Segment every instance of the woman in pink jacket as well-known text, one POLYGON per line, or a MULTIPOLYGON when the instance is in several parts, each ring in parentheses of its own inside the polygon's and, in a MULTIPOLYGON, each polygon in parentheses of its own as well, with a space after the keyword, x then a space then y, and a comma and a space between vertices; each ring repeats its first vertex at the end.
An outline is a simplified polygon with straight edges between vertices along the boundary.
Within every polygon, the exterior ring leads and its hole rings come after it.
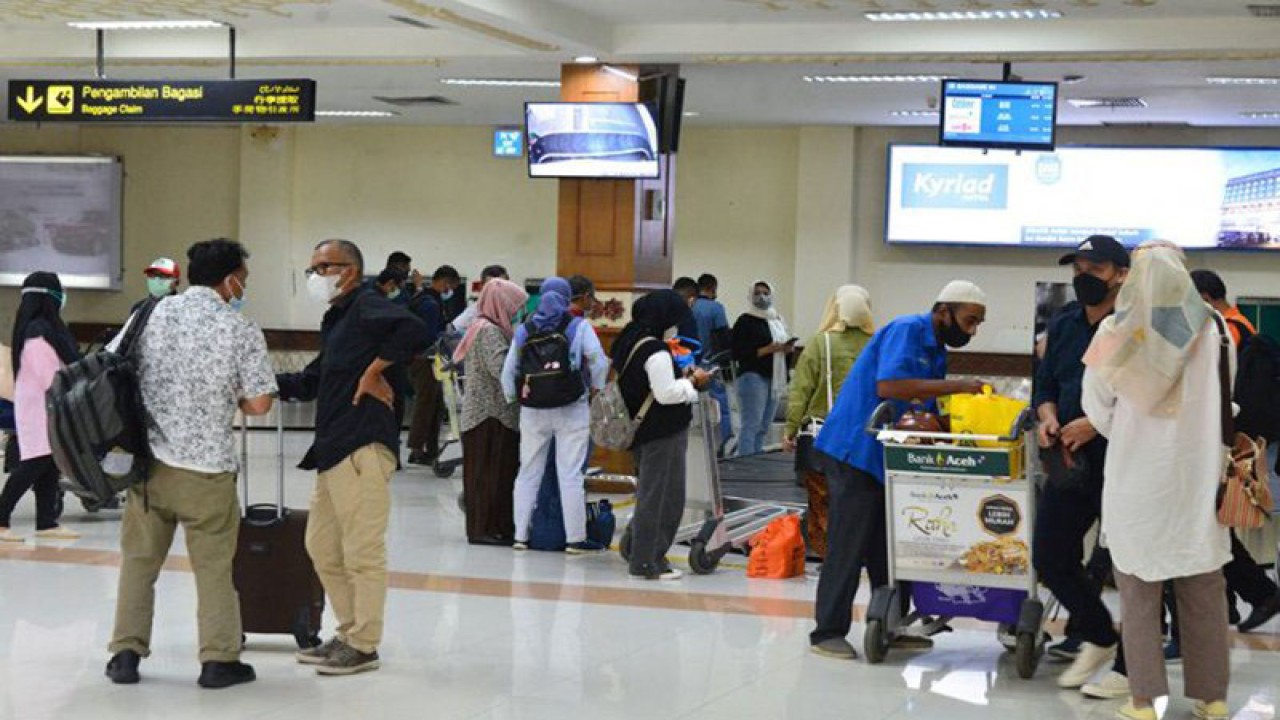
POLYGON ((14 376, 14 400, 20 460, 0 493, 0 542, 23 542, 23 537, 13 532, 10 526, 12 512, 23 495, 33 488, 36 496, 36 537, 40 539, 76 539, 78 534, 59 526, 59 472, 51 456, 45 408, 45 395, 58 369, 80 357, 74 339, 59 315, 66 297, 57 274, 36 271, 25 279, 15 322, 12 344, 14 376))

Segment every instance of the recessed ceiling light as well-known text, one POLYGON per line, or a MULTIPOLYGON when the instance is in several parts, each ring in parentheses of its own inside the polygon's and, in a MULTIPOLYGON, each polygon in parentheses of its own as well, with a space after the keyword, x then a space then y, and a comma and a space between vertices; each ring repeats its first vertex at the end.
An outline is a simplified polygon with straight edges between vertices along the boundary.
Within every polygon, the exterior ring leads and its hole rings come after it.
POLYGON ((580 64, 593 64, 598 62, 598 58, 596 56, 584 55, 582 56, 578 56, 574 58, 574 62, 580 64))
POLYGON ((939 111, 935 110, 917 110, 894 110, 889 112, 890 116, 895 117, 918 118, 930 118, 939 116, 939 111))
POLYGON ((561 84, 560 80, 540 79, 515 79, 493 78, 444 78, 440 80, 444 84, 462 86, 505 87, 525 87, 558 88, 561 84))
POLYGON ((1280 77, 1241 77, 1212 76, 1204 78, 1209 84, 1224 85, 1280 85, 1280 77))
POLYGON ((398 116, 400 114, 392 111, 370 110, 317 110, 314 114, 318 117, 356 117, 381 118, 398 116))
POLYGON ((1245 111, 1240 113, 1241 116, 1249 119, 1262 120, 1280 120, 1280 111, 1245 111))
POLYGON ((685 111, 682 113, 683 117, 700 117, 701 113, 696 111, 685 111))
POLYGON ((160 20, 156 21, 75 21, 67 22, 67 26, 78 29, 101 30, 177 30, 200 29, 216 29, 226 27, 224 23, 208 20, 160 20))
POLYGON ((953 76, 946 75, 910 74, 866 74, 864 75, 807 75, 802 77, 806 82, 817 83, 936 83, 953 76))
POLYGON ((1107 108, 1111 109, 1122 108, 1144 108, 1148 106, 1147 102, 1142 98, 1136 97, 1096 97, 1094 98, 1073 98, 1068 100, 1069 104, 1076 108, 1088 109, 1097 108, 1107 108))
POLYGON ((1064 16, 1061 11, 1045 9, 1030 9, 1022 10, 965 10, 943 11, 875 11, 863 13, 865 18, 874 22, 958 21, 1025 20, 1046 20, 1059 19, 1064 16))

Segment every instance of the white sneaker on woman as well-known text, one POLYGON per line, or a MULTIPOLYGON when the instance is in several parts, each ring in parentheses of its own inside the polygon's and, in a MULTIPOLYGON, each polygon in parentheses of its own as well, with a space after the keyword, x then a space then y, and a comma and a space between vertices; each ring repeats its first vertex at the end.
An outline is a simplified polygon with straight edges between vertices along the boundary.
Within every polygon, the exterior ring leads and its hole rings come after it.
POLYGON ((1124 698, 1130 696, 1130 686, 1127 676, 1115 671, 1109 671, 1099 682, 1085 684, 1080 691, 1087 697, 1106 700, 1124 698))
POLYGON ((80 538, 81 534, 61 526, 36 531, 35 535, 37 539, 54 540, 75 540, 80 538))
POLYGON ((16 533, 10 528, 0 528, 0 543, 21 543, 25 542, 25 538, 23 536, 16 533))
POLYGON ((1114 662, 1118 648, 1118 644, 1108 647, 1104 647, 1085 642, 1076 658, 1071 665, 1058 679, 1057 683, 1060 688, 1080 688, 1091 680, 1095 674, 1114 662))

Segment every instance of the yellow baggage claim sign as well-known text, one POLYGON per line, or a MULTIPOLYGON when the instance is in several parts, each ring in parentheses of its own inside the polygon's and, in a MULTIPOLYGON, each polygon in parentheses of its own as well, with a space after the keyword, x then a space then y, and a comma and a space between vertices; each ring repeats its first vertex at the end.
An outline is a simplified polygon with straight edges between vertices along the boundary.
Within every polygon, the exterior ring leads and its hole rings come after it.
POLYGON ((137 81, 9 80, 9 120, 19 122, 288 122, 314 122, 316 82, 304 79, 265 80, 137 81))

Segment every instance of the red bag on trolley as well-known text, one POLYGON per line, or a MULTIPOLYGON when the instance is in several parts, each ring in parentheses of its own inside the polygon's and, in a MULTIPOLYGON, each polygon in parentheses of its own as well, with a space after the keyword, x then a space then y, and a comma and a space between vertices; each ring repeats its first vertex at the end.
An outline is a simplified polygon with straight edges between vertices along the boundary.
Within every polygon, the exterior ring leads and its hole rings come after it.
POLYGON ((785 579, 804 575, 805 569, 805 544, 801 532, 800 519, 798 515, 791 514, 773 521, 750 540, 751 552, 748 560, 747 577, 755 578, 785 579))

